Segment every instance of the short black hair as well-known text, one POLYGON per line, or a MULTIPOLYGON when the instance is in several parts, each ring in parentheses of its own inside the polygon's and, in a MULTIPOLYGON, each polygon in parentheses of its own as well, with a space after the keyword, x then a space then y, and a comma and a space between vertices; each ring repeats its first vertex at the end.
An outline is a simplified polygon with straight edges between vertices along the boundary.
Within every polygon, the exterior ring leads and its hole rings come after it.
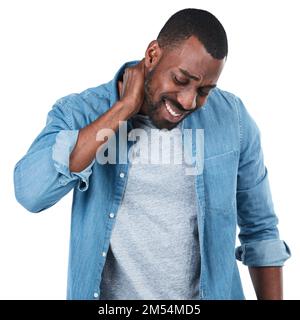
POLYGON ((172 15, 165 24, 159 33, 157 39, 159 46, 163 48, 176 46, 182 41, 187 39, 191 36, 195 36, 204 46, 209 54, 210 54, 216 59, 222 59, 228 55, 228 49, 227 36, 224 28, 218 19, 214 15, 207 11, 199 9, 188 8, 179 11, 172 15))

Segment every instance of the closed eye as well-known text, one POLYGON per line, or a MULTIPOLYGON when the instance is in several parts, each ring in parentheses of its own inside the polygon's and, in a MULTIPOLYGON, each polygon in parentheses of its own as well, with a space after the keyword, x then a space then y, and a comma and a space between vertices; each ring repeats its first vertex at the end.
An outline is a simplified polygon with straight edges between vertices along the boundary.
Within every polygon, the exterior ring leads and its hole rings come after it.
POLYGON ((178 79, 175 75, 173 78, 175 83, 178 85, 187 85, 189 82, 189 80, 184 80, 178 79))
POLYGON ((200 89, 199 91, 198 89, 198 95, 202 97, 204 97, 208 95, 210 93, 205 91, 204 91, 200 89))
POLYGON ((202 97, 208 96, 212 88, 216 87, 214 86, 207 86, 205 87, 199 88, 198 91, 198 95, 202 97))

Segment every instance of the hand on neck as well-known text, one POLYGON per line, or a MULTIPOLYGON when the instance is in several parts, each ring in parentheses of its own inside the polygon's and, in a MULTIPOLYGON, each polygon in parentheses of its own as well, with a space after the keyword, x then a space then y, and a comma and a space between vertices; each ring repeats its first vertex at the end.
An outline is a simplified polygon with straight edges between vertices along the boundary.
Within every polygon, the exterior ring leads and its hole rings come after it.
MULTIPOLYGON (((148 115, 146 106, 145 102, 145 100, 143 104, 138 112, 140 114, 144 115, 148 115)), ((122 80, 118 80, 118 91, 120 99, 121 99, 122 93, 122 88, 123 84, 122 80)))

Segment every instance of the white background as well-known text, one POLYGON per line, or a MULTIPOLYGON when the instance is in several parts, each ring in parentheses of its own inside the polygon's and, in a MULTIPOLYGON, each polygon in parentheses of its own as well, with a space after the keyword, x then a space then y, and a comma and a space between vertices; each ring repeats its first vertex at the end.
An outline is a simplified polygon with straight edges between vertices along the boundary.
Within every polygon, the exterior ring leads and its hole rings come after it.
MULTIPOLYGON (((13 187, 13 169, 16 162, 24 155, 32 141, 45 125, 47 113, 58 98, 109 81, 123 62, 142 58, 149 42, 154 39, 169 16, 183 7, 199 7, 210 11, 218 17, 226 29, 229 40, 229 54, 227 63, 219 81, 219 87, 239 95, 261 129, 266 164, 268 168, 275 208, 279 217, 280 236, 290 245, 293 255, 284 268, 285 299, 299 299, 300 280, 298 274, 300 269, 299 210, 300 189, 299 119, 300 114, 299 91, 299 12, 296 1, 223 1, 191 1, 187 0, 155 1, 100 1, 85 0, 17 1, 0 1, 0 92, 1 96, 0 219, 0 299, 66 299, 66 287, 71 201, 71 192, 53 207, 39 214, 30 214, 15 201, 13 187)), ((240 265, 246 299, 255 299, 246 266, 240 265)))

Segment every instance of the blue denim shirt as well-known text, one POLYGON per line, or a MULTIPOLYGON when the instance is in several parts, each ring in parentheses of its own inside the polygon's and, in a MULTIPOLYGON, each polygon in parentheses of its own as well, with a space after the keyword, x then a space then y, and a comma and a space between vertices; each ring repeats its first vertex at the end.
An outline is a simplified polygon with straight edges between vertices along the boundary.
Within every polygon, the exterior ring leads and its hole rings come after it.
MULTIPOLYGON (((202 173, 195 176, 195 185, 199 209, 197 213, 200 243, 201 265, 201 275, 199 283, 199 299, 245 299, 237 266, 237 259, 249 266, 281 266, 290 255, 290 250, 284 241, 280 240, 277 226, 278 220, 274 210, 268 180, 268 173, 263 160, 259 130, 240 99, 232 94, 216 88, 211 91, 205 106, 196 111, 183 120, 183 128, 204 129, 204 164, 202 173), (239 238, 241 245, 236 248, 236 226, 240 227, 239 238)), ((111 81, 94 88, 90 88, 78 94, 71 94, 58 100, 48 114, 46 126, 34 141, 25 155, 15 166, 14 177, 15 193, 17 201, 31 212, 40 212, 52 206, 73 189, 67 299, 99 299, 101 275, 109 246, 112 231, 125 188, 130 168, 130 164, 100 164, 94 159, 90 165, 81 172, 77 173, 69 171, 69 156, 76 143, 79 130, 89 124, 110 108, 118 99, 117 81, 126 66, 136 64, 138 60, 123 65, 111 81)), ((128 131, 132 128, 129 121, 128 131)))

